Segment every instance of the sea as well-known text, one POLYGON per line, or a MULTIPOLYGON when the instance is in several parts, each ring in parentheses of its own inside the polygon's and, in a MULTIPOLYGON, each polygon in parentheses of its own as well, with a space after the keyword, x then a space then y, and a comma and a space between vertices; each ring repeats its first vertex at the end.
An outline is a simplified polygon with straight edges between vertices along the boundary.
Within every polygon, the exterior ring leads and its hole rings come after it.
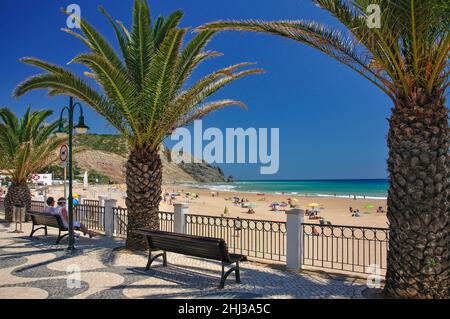
POLYGON ((208 183, 187 185, 186 186, 210 189, 214 191, 258 193, 266 193, 305 196, 330 197, 355 198, 387 199, 388 179, 339 179, 337 180, 267 180, 237 181, 229 183, 208 183))

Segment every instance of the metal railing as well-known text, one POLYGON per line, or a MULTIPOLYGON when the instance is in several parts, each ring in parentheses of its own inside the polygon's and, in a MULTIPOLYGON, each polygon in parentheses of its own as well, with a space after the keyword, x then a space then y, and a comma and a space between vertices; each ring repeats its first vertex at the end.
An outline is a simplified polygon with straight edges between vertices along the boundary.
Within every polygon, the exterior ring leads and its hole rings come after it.
POLYGON ((381 228, 363 227, 336 225, 322 225, 303 223, 303 264, 309 266, 332 269, 361 273, 368 273, 372 272, 374 266, 378 267, 382 273, 386 269, 389 232, 388 228, 381 228))
POLYGON ((160 212, 158 213, 159 225, 159 229, 163 231, 172 232, 174 231, 174 213, 170 212, 160 212))
MULTIPOLYGON (((341 225, 326 225, 303 223, 301 227, 303 231, 303 265, 318 268, 331 269, 359 273, 367 273, 372 271, 371 267, 375 265, 384 273, 386 269, 389 234, 388 228, 361 227, 341 225)), ((186 233, 199 236, 221 238, 225 240, 231 252, 243 254, 247 256, 261 259, 277 261, 286 261, 287 239, 286 222, 234 218, 187 214, 185 217, 186 233)), ((105 206, 86 204, 86 199, 84 204, 74 205, 74 219, 83 223, 90 229, 104 231, 105 206)), ((123 237, 127 236, 128 212, 127 208, 113 208, 114 220, 114 236, 123 237)), ((174 232, 174 212, 158 212, 159 228, 164 231, 174 232)), ((31 209, 38 212, 45 210, 45 203, 41 201, 32 201, 31 209)), ((0 211, 4 206, 4 198, 0 198, 0 211)))
POLYGON ((82 204, 78 204, 74 206, 74 220, 80 221, 82 223, 88 228, 94 230, 104 231, 104 226, 105 206, 92 205, 82 204))
POLYGON ((87 205, 98 206, 100 205, 100 201, 99 200, 85 199, 83 200, 83 204, 87 205))
POLYGON ((128 213, 127 209, 125 208, 117 207, 119 208, 113 208, 114 222, 114 230, 113 232, 114 236, 122 237, 126 237, 127 233, 128 213))
POLYGON ((223 238, 226 242, 230 252, 239 253, 251 257, 279 261, 286 261, 286 222, 258 220, 220 217, 196 215, 190 214, 186 216, 186 232, 189 234, 207 237, 223 238))
MULTIPOLYGON (((125 208, 113 208, 114 220, 114 230, 113 235, 120 237, 126 237, 127 233, 128 215, 128 210, 125 208)), ((164 231, 173 232, 174 226, 173 227, 174 221, 174 214, 171 212, 158 212, 159 225, 159 229, 164 231)))
MULTIPOLYGON (((30 210, 32 211, 39 212, 43 212, 45 209, 45 203, 42 201, 31 201, 31 206, 30 210)), ((0 198, 0 211, 5 211, 4 198, 0 198)))
POLYGON ((36 212, 43 212, 45 209, 45 202, 41 201, 31 201, 31 206, 30 210, 36 212))

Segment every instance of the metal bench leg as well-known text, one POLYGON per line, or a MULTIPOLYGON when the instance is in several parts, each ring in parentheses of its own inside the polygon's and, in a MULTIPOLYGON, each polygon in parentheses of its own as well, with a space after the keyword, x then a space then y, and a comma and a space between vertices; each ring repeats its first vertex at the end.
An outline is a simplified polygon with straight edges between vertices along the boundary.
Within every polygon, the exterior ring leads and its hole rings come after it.
POLYGON ((35 228, 35 224, 33 224, 32 230, 29 236, 30 237, 32 237, 35 232, 41 229, 47 230, 46 229, 45 227, 39 227, 35 229, 34 226, 35 228))
POLYGON ((237 261, 236 264, 235 275, 236 283, 241 283, 240 276, 240 270, 239 261, 237 261))
POLYGON ((29 236, 30 237, 32 237, 35 231, 34 228, 35 225, 33 221, 32 228, 31 232, 29 236))
POLYGON ((219 286, 219 289, 223 289, 224 287, 226 277, 225 276, 224 265, 222 261, 222 263, 221 278, 219 286))
MULTIPOLYGON (((225 265, 222 261, 222 273, 220 282, 219 287, 219 289, 223 289, 225 285, 225 282, 228 276, 239 267, 237 266, 233 267, 229 269, 229 270, 225 272, 225 265)), ((237 274, 236 280, 238 283, 237 278, 240 276, 238 275, 237 274)))
POLYGON ((163 258, 163 265, 164 267, 167 266, 167 258, 165 250, 163 253, 161 253, 156 255, 152 257, 151 251, 149 251, 149 255, 147 264, 145 270, 147 271, 149 270, 151 265, 155 259, 162 256, 163 258))
POLYGON ((167 267, 167 255, 165 250, 163 253, 163 266, 166 267, 167 267))
POLYGON ((145 269, 147 272, 150 268, 150 266, 152 262, 153 261, 152 256, 151 250, 149 250, 149 253, 147 265, 146 265, 145 269))
POLYGON ((68 236, 68 233, 65 234, 61 236, 61 231, 59 231, 58 237, 56 241, 55 245, 58 245, 61 240, 65 237, 68 236))

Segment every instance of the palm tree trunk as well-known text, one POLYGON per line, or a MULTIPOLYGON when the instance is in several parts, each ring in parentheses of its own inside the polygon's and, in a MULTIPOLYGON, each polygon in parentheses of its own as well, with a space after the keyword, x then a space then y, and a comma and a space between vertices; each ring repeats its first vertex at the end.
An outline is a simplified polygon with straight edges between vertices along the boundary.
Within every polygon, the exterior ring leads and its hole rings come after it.
POLYGON ((449 298, 449 290, 449 160, 448 152, 449 142, 448 110, 445 105, 445 99, 427 96, 419 91, 415 97, 398 102, 392 113, 388 138, 389 152, 388 167, 390 174, 390 181, 387 216, 390 224, 390 232, 386 282, 384 292, 386 297, 401 298, 449 298))
POLYGON ((13 213, 14 205, 25 206, 27 213, 31 207, 31 197, 30 190, 26 183, 14 183, 9 187, 6 195, 4 204, 5 206, 5 217, 6 221, 11 222, 13 221, 13 213))
POLYGON ((149 150, 146 148, 139 148, 132 151, 129 156, 126 167, 126 174, 127 194, 126 203, 128 210, 128 219, 126 247, 133 250, 140 250, 148 248, 144 236, 134 233, 138 228, 145 227, 157 230, 159 226, 158 214, 161 197, 162 173, 162 163, 159 154, 157 150, 149 150))

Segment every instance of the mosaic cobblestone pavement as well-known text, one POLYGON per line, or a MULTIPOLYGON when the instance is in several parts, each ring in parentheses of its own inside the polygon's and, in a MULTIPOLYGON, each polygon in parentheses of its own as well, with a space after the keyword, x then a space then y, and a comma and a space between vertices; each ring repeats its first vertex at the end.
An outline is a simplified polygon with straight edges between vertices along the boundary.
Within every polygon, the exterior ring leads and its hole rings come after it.
POLYGON ((0 298, 160 298, 185 298, 189 299, 216 298, 339 298, 361 298, 364 285, 348 278, 337 279, 308 273, 296 273, 251 262, 241 263, 241 284, 235 284, 233 274, 228 279, 225 288, 221 290, 217 288, 220 276, 220 263, 203 259, 168 253, 168 267, 163 267, 161 261, 154 261, 151 271, 145 272, 146 256, 122 252, 113 249, 124 245, 122 240, 115 240, 101 236, 91 239, 80 237, 76 244, 77 248, 76 253, 68 253, 64 246, 67 242, 63 240, 62 245, 54 246, 56 232, 50 229, 47 238, 37 233, 35 238, 29 238, 30 224, 24 224, 24 233, 13 233, 13 226, 0 221, 0 298))

